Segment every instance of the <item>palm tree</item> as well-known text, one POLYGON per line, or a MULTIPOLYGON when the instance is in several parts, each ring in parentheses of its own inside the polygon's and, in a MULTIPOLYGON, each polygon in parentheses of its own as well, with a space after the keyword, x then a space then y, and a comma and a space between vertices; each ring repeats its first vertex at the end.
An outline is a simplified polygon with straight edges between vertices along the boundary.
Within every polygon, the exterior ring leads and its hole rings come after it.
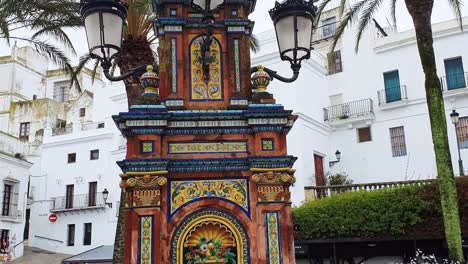
POLYGON ((32 47, 39 53, 51 59, 56 65, 71 72, 71 66, 70 61, 67 55, 67 51, 76 54, 73 46, 64 28, 73 29, 81 26, 81 19, 79 13, 79 4, 72 0, 8 0, 6 1, 0 1, 0 38, 5 40, 8 45, 12 40, 24 43, 32 47), (63 45, 65 49, 64 51, 43 38, 49 37, 63 45), (23 34, 20 33, 26 31, 29 33, 23 34))
MULTIPOLYGON (((437 168, 439 187, 446 239, 448 247, 449 259, 463 262, 463 257, 460 222, 457 198, 448 140, 446 119, 441 84, 437 75, 431 23, 431 18, 434 0, 405 0, 406 7, 413 20, 421 62, 425 76, 425 83, 426 99, 429 112, 431 130, 437 168)), ((341 0, 340 11, 341 20, 333 40, 331 50, 334 50, 335 46, 347 27, 353 22, 357 20, 356 47, 357 52, 363 32, 371 22, 373 16, 380 8, 384 0, 360 0, 354 4, 344 13, 346 0, 341 0)), ((460 7, 462 0, 447 0, 462 26, 462 20, 460 7)), ((394 25, 396 21, 396 0, 388 0, 391 8, 391 15, 394 25)), ((319 6, 316 23, 325 8, 332 0, 324 0, 319 6)))

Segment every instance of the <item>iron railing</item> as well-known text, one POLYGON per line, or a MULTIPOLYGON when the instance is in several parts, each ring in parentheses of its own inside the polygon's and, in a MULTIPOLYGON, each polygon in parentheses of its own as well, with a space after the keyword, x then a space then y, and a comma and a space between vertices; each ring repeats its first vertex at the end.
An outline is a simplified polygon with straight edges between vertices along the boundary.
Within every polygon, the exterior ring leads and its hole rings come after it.
POLYGON ((373 191, 385 188, 399 188, 407 186, 416 186, 425 185, 433 182, 436 180, 430 179, 426 180, 417 180, 405 181, 383 182, 377 183, 355 184, 345 185, 323 186, 308 186, 304 187, 306 194, 306 198, 311 199, 318 199, 332 196, 337 194, 349 192, 368 191, 373 191))
POLYGON ((69 125, 65 127, 54 128, 52 131, 52 135, 55 136, 67 134, 69 134, 73 132, 73 126, 69 125))
POLYGON ((100 129, 105 128, 105 123, 103 122, 99 122, 95 123, 86 123, 82 124, 82 131, 92 130, 96 129, 100 129))
POLYGON ((459 89, 463 88, 467 88, 468 80, 468 73, 466 72, 464 73, 454 74, 441 77, 440 79, 442 88, 443 91, 447 91, 459 89))
POLYGON ((386 88, 388 89, 378 91, 378 95, 379 105, 381 105, 389 103, 403 100, 407 100, 407 89, 406 85, 403 85, 394 87, 390 88, 386 88))
POLYGON ((336 22, 332 23, 324 25, 317 27, 313 30, 312 39, 312 43, 327 39, 335 36, 336 32, 337 26, 339 22, 336 22))
POLYGON ((69 196, 57 197, 53 197, 52 200, 53 201, 52 206, 50 210, 51 212, 66 211, 81 210, 102 208, 105 207, 105 202, 102 193, 96 193, 96 196, 90 196, 87 194, 69 196))
POLYGON ((324 108, 324 121, 342 120, 354 117, 365 116, 374 113, 373 106, 373 100, 369 98, 366 99, 345 103, 324 108))

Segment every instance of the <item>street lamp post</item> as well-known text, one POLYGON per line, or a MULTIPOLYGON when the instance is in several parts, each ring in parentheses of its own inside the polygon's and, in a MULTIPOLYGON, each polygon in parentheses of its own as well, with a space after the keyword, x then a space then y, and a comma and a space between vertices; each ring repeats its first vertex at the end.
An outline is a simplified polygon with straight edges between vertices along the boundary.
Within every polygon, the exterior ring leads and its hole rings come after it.
MULTIPOLYGON (((123 32, 126 21, 129 6, 120 0, 81 0, 81 14, 84 24, 86 32, 90 54, 92 58, 98 59, 101 63, 105 77, 112 81, 120 81, 135 75, 143 73, 147 65, 141 65, 126 72, 119 76, 113 76, 110 72, 113 60, 118 58, 120 54, 123 36, 123 32)), ((274 8, 270 10, 270 15, 274 23, 281 60, 290 62, 293 76, 289 78, 281 76, 275 71, 265 67, 264 70, 272 79, 276 79, 288 83, 294 82, 298 78, 302 60, 310 58, 313 27, 313 23, 317 7, 313 6, 313 1, 299 0, 288 0, 280 3, 276 2, 274 8)), ((209 44, 211 25, 214 20, 211 10, 215 9, 221 5, 224 1, 220 0, 193 0, 192 3, 200 8, 205 12, 202 21, 206 23, 208 30, 205 42, 209 44)), ((209 53, 209 47, 205 47, 204 59, 209 53)), ((257 72, 259 67, 251 67, 251 73, 257 72)), ((209 69, 209 62, 204 62, 205 69, 209 69)), ((205 78, 209 78, 209 70, 206 74, 205 78)))
POLYGON ((461 158, 460 147, 460 145, 458 141, 458 134, 457 125, 459 122, 459 113, 455 110, 450 114, 451 120, 455 127, 457 147, 459 160, 458 158, 459 170, 459 172, 460 176, 464 176, 464 173, 463 162, 461 158))

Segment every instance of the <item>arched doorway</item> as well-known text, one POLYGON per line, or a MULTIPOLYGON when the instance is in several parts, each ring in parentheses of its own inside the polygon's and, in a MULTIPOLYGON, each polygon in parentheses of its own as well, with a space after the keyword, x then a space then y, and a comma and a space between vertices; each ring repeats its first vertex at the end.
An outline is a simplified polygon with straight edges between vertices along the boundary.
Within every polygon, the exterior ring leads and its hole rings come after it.
POLYGON ((215 264, 224 264, 228 263, 245 264, 249 264, 249 253, 248 240, 245 232, 239 221, 229 214, 213 209, 209 209, 194 213, 185 219, 175 232, 172 240, 171 249, 171 263, 178 264, 200 264, 204 263, 215 264))

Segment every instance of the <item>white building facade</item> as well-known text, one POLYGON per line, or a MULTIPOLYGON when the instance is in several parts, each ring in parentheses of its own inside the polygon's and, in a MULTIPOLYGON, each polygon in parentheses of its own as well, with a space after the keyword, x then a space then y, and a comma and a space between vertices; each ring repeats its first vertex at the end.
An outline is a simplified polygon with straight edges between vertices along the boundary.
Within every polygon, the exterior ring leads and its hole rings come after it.
MULTIPOLYGON (((294 204, 300 204, 304 199, 304 186, 325 185, 327 175, 346 174, 356 183, 368 183, 428 179, 436 177, 436 167, 424 87, 424 76, 417 49, 414 31, 397 32, 395 28, 382 28, 376 21, 371 24, 363 36, 358 53, 355 52, 355 37, 353 28, 349 28, 339 42, 334 53, 330 53, 330 46, 339 21, 338 10, 332 8, 325 13, 313 37, 314 50, 311 59, 303 63, 300 76, 296 82, 286 85, 276 80, 268 87, 278 102, 295 111, 300 116, 288 137, 288 152, 300 158, 295 164, 298 181, 292 192, 294 204), (337 150, 342 154, 339 161, 335 155, 337 150)), ((464 69, 468 68, 468 50, 464 47, 468 40, 468 31, 461 32, 459 22, 455 20, 433 25, 435 51, 438 74, 442 82, 447 118, 448 133, 454 170, 458 175, 457 139, 461 148, 461 158, 468 165, 468 87, 468 79, 464 69), (453 109, 459 112, 458 139, 449 116, 453 109)), ((282 75, 289 75, 288 64, 279 60, 274 31, 267 31, 256 36, 261 40, 261 51, 253 56, 253 65, 262 64, 279 71, 282 75)), ((468 18, 463 18, 464 28, 468 23, 468 18)))

